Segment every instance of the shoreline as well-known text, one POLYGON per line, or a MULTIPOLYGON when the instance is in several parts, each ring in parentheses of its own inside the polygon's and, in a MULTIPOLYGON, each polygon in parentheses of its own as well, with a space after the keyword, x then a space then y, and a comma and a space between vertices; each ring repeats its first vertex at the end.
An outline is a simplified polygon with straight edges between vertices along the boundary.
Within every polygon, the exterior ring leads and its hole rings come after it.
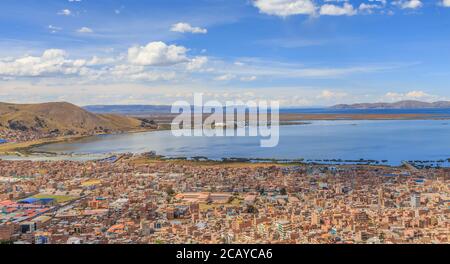
MULTIPOLYGON (((86 138, 104 135, 115 135, 165 131, 170 130, 170 126, 166 124, 162 124, 158 129, 149 129, 144 128, 118 132, 114 133, 101 133, 90 135, 63 136, 52 138, 45 138, 33 141, 14 143, 8 143, 0 145, 0 156, 14 156, 20 158, 34 158, 59 158, 86 158, 86 160, 99 160, 98 156, 102 156, 107 157, 131 154, 129 153, 116 153, 88 154, 60 153, 40 151, 33 151, 34 148, 45 145, 63 142, 71 142, 86 138)), ((248 164, 266 164, 270 163, 280 165, 284 164, 289 165, 301 164, 322 165, 334 166, 351 165, 381 166, 398 167, 403 165, 404 162, 415 164, 421 167, 438 167, 450 163, 450 159, 430 160, 402 161, 403 163, 399 164, 389 164, 389 160, 373 160, 369 159, 349 160, 345 160, 340 158, 322 159, 302 159, 252 158, 226 157, 219 159, 209 159, 206 157, 180 157, 160 156, 162 161, 172 161, 170 160, 201 162, 201 161, 214 162, 221 164, 241 162, 248 164)), ((316 119, 310 121, 355 121, 372 120, 376 121, 389 120, 397 120, 401 121, 414 120, 449 120, 450 118, 438 118, 432 115, 406 115, 415 118, 411 119, 391 119, 384 115, 384 119, 367 118, 368 115, 357 115, 361 119, 339 119, 339 115, 334 115, 334 119, 316 119)), ((285 118, 280 118, 280 126, 299 125, 308 125, 312 122, 305 122, 306 119, 299 120, 295 119, 290 120, 288 117, 296 116, 298 119, 298 114, 281 114, 285 118)), ((330 115, 314 114, 307 114, 309 115, 327 117, 330 115)), ((143 153, 135 153, 135 155, 143 155, 143 153)), ((405 115, 399 115, 404 117, 405 115)))
POLYGON ((401 164, 396 165, 390 164, 388 160, 372 160, 366 159, 354 160, 332 159, 313 160, 309 159, 288 159, 266 158, 237 158, 233 157, 229 158, 213 159, 209 159, 206 157, 168 157, 161 155, 157 155, 153 157, 147 157, 147 159, 156 161, 167 162, 175 161, 178 162, 182 162, 206 164, 214 164, 218 165, 223 164, 271 165, 284 166, 303 166, 307 165, 330 166, 365 166, 386 167, 397 168, 395 167, 411 166, 417 169, 422 168, 450 168, 450 164, 448 167, 444 166, 435 166, 442 164, 450 163, 450 159, 450 158, 442 160, 425 160, 427 161, 416 160, 402 161, 401 164))
MULTIPOLYGON (((188 164, 192 165, 207 166, 235 165, 242 166, 309 166, 360 166, 394 168, 404 167, 404 166, 416 169, 441 168, 450 168, 450 159, 430 160, 415 160, 403 161, 399 164, 389 164, 389 160, 379 160, 363 159, 355 160, 333 159, 305 159, 301 158, 297 159, 258 158, 245 158, 229 157, 217 159, 212 159, 202 156, 186 157, 182 156, 174 157, 160 155, 151 152, 143 153, 115 153, 93 154, 80 154, 35 152, 37 158, 43 157, 56 158, 55 160, 34 160, 37 161, 53 161, 68 160, 63 157, 80 158, 88 158, 84 160, 68 159, 72 161, 86 162, 91 161, 95 162, 116 158, 119 160, 126 157, 130 158, 134 161, 142 161, 154 163, 162 162, 188 164), (448 164, 449 166, 444 166, 448 164)), ((33 156, 33 153, 29 154, 23 154, 27 157, 33 156)), ((20 159, 11 161, 20 161, 20 159)))
POLYGON ((378 165, 374 164, 325 164, 302 162, 298 161, 288 162, 277 162, 276 159, 267 159, 271 161, 263 162, 240 161, 208 160, 195 160, 181 157, 177 158, 165 158, 161 156, 157 157, 148 157, 140 156, 132 159, 131 162, 136 164, 159 163, 165 163, 163 162, 178 164, 182 165, 199 166, 208 166, 213 167, 217 166, 234 167, 268 167, 275 166, 279 167, 302 166, 314 165, 317 166, 363 166, 374 167, 393 168, 397 168, 405 166, 403 164, 396 166, 387 165, 379 164, 378 165))
MULTIPOLYGON (((76 141, 81 139, 86 138, 104 135, 110 135, 138 133, 159 131, 163 131, 167 129, 163 128, 161 129, 141 129, 126 131, 115 133, 101 133, 89 135, 62 136, 51 138, 44 138, 32 141, 21 142, 17 143, 7 143, 0 145, 0 155, 19 155, 17 156, 26 155, 31 155, 36 152, 29 151, 32 149, 41 146, 56 143, 76 141)), ((52 154, 57 155, 57 153, 47 153, 52 154)))
POLYGON ((68 141, 81 139, 89 136, 60 136, 62 137, 49 138, 45 138, 37 140, 17 143, 8 143, 1 145, 0 146, 0 155, 9 155, 13 154, 24 155, 30 154, 29 150, 32 148, 53 143, 56 143, 68 141))

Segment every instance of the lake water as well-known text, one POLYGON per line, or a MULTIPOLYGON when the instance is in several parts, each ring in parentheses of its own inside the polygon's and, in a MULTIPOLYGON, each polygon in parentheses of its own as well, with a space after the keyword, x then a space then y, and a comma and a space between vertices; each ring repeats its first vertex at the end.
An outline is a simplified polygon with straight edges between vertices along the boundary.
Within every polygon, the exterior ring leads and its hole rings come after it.
POLYGON ((428 161, 446 160, 446 162, 440 162, 440 166, 449 167, 450 149, 450 120, 386 120, 384 121, 314 121, 306 125, 292 125, 280 127, 280 138, 279 145, 274 148, 260 148, 260 138, 250 137, 174 137, 170 131, 164 131, 116 135, 105 135, 86 138, 74 142, 56 143, 43 146, 33 149, 35 151, 82 155, 87 154, 95 155, 115 153, 139 153, 154 151, 158 154, 170 157, 188 157, 203 156, 211 159, 234 158, 303 159, 312 161, 317 160, 337 159, 348 160, 387 160, 386 164, 393 165, 399 165, 403 161, 415 160, 428 161))

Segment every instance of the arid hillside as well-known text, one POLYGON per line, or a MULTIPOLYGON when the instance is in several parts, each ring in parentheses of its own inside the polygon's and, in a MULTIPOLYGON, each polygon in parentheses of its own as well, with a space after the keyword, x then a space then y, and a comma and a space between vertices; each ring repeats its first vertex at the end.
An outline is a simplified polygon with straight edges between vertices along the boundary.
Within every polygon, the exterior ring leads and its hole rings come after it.
POLYGON ((52 133, 61 135, 80 134, 89 134, 97 132, 105 132, 126 131, 152 126, 148 121, 143 121, 135 118, 112 114, 93 114, 73 104, 62 102, 56 103, 28 104, 18 104, 0 103, 0 130, 6 130, 30 132, 34 131, 44 133, 52 133))

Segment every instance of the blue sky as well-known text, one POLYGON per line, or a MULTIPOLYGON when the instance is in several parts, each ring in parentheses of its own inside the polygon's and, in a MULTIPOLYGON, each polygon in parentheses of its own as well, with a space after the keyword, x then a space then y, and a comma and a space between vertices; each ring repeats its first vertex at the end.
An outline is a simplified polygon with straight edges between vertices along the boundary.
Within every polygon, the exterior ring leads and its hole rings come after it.
POLYGON ((193 92, 203 92, 207 98, 224 100, 279 99, 282 106, 319 106, 340 103, 390 101, 409 99, 428 101, 449 100, 450 66, 450 0, 198 0, 125 0, 1 0, 0 5, 0 101, 17 102, 69 101, 78 104, 170 104, 177 100, 191 98, 193 92))

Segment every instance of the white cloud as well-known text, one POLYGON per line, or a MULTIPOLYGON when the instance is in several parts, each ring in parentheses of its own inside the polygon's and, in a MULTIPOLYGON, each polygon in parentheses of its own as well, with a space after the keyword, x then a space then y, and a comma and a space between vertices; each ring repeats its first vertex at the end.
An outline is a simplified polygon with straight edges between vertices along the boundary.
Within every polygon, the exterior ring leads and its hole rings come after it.
POLYGON ((108 74, 111 74, 111 76, 119 81, 123 81, 125 79, 133 81, 150 81, 167 80, 171 80, 176 77, 176 73, 172 71, 167 72, 154 70, 146 70, 146 68, 142 66, 131 65, 125 64, 121 64, 123 65, 118 65, 112 68, 108 74))
POLYGON ((151 42, 144 46, 137 46, 133 47, 128 50, 128 61, 133 64, 139 65, 158 66, 167 66, 190 61, 187 57, 186 53, 188 49, 182 46, 168 45, 163 42, 151 42))
POLYGON ((87 61, 86 65, 87 64, 89 66, 100 65, 104 65, 111 64, 115 62, 115 59, 113 58, 101 58, 97 56, 93 56, 91 60, 87 61))
POLYGON ((235 61, 228 62, 217 59, 212 60, 205 56, 188 57, 186 48, 174 45, 167 45, 161 42, 153 42, 145 46, 130 47, 128 54, 105 57, 94 56, 89 58, 69 58, 65 51, 56 49, 46 50, 41 56, 25 56, 14 58, 0 58, 0 79, 17 79, 31 77, 39 77, 43 80, 50 78, 57 80, 69 79, 66 75, 81 82, 108 81, 163 80, 170 80, 179 81, 196 78, 202 81, 214 80, 219 81, 239 80, 243 82, 250 82, 258 80, 279 80, 312 78, 313 79, 323 79, 336 78, 356 74, 364 74, 402 67, 402 65, 387 65, 334 68, 321 67, 311 68, 301 64, 296 64, 245 58, 235 61), (202 74, 191 75, 194 71, 202 74))
POLYGON ((199 56, 194 58, 188 63, 186 68, 191 71, 195 70, 199 70, 200 69, 208 62, 208 58, 204 56, 199 56))
POLYGON ((357 14, 357 12, 352 5, 348 3, 344 3, 343 7, 330 4, 326 4, 320 7, 320 15, 340 16, 344 15, 348 16, 352 16, 357 14))
POLYGON ((413 90, 415 91, 405 92, 406 93, 389 92, 384 95, 383 100, 393 101, 412 100, 421 100, 430 101, 437 100, 438 97, 429 94, 423 91, 417 90, 413 90))
POLYGON ((398 1, 394 1, 393 4, 398 6, 403 9, 417 9, 422 7, 423 5, 424 4, 420 1, 422 0, 396 0, 398 1))
POLYGON ((324 90, 316 97, 319 99, 323 99, 327 100, 334 99, 339 99, 344 97, 348 95, 347 94, 342 92, 337 92, 328 90, 324 90))
POLYGON ((79 33, 92 33, 94 32, 91 28, 87 27, 83 27, 79 29, 76 31, 79 33))
POLYGON ((385 94, 385 97, 387 98, 394 99, 402 96, 404 95, 394 92, 389 92, 385 94))
POLYGON ((15 58, 0 58, 0 80, 4 80, 25 79, 31 77, 40 77, 40 80, 62 80, 70 78, 81 83, 98 82, 146 81, 173 80, 180 74, 186 74, 190 71, 194 71, 199 70, 208 62, 208 58, 201 56, 190 59, 186 56, 187 49, 180 46, 170 45, 160 42, 151 42, 147 46, 139 47, 130 47, 128 56, 108 57, 102 57, 94 56, 90 59, 84 58, 79 58, 71 59, 64 50, 56 49, 45 50, 40 56, 33 56, 27 55, 15 58), (179 63, 186 63, 182 68, 175 65, 179 63), (173 66, 171 67, 159 67, 157 66, 173 66))
POLYGON ((430 95, 422 91, 411 91, 406 94, 407 97, 416 98, 420 98, 429 97, 430 95))
POLYGON ((230 74, 223 74, 225 75, 216 76, 218 77, 214 78, 214 80, 219 81, 228 81, 233 79, 237 76, 230 74))
POLYGON ((68 9, 64 9, 60 11, 56 14, 61 15, 68 16, 72 14, 72 12, 68 9))
POLYGON ((311 15, 315 14, 316 8, 312 0, 255 0, 253 3, 254 6, 258 8, 260 12, 270 15, 274 15, 278 16, 285 17, 293 15, 311 15))
POLYGON ((443 6, 446 7, 450 7, 450 0, 443 0, 442 3, 443 6))
POLYGON ((33 77, 34 76, 40 76, 59 73, 62 74, 77 74, 86 63, 86 61, 81 59, 77 60, 69 60, 65 51, 58 49, 47 49, 40 57, 32 56, 26 56, 12 60, 0 61, 0 75, 16 77, 25 76, 33 77))
MULTIPOLYGON (((129 86, 140 84, 157 89, 167 82, 167 87, 182 86, 207 90, 213 88, 243 88, 239 85, 245 86, 245 90, 237 94, 242 95, 254 86, 256 96, 264 96, 259 92, 261 87, 279 81, 294 80, 334 78, 355 74, 363 74, 391 69, 399 66, 369 65, 337 68, 316 66, 312 68, 299 63, 291 63, 267 60, 260 58, 235 58, 231 60, 222 60, 218 58, 202 56, 189 56, 187 48, 176 45, 171 45, 161 42, 152 42, 147 45, 130 47, 129 52, 124 54, 116 53, 102 56, 76 57, 71 57, 63 50, 52 49, 33 56, 27 55, 16 57, 0 58, 0 82, 6 82, 0 85, 0 92, 4 92, 7 87, 12 87, 17 80, 29 83, 31 87, 40 85, 49 89, 56 87, 62 91, 57 93, 65 96, 69 93, 78 93, 67 87, 79 87, 78 95, 96 94, 94 96, 111 96, 108 92, 102 94, 103 90, 87 91, 90 85, 108 88, 120 83, 122 88, 116 92, 118 97, 130 94, 129 86)), ((309 102, 320 102, 324 100, 329 104, 336 98, 345 98, 342 92, 323 90, 329 87, 315 87, 310 89, 309 102)), ((290 89, 291 97, 287 93, 284 99, 287 105, 309 104, 301 98, 292 98, 292 93, 298 94, 296 89, 290 89)), ((4 100, 24 100, 19 92, 14 92, 4 100)), ((47 98, 57 99, 54 90, 47 90, 47 98)), ((271 98, 279 98, 279 89, 273 87, 271 98)), ((33 100, 40 100, 41 93, 35 92, 34 97, 26 95, 33 100)), ((113 98, 102 99, 107 102, 118 102, 113 98)), ((411 92, 408 96, 421 96, 411 92)), ((334 86, 329 89, 340 89, 334 86)), ((136 98, 140 98, 138 94, 134 94, 136 98)), ((82 95, 80 100, 86 100, 82 95)))
POLYGON ((245 82, 249 82, 256 81, 257 79, 257 77, 255 76, 244 76, 246 77, 241 77, 240 80, 245 82))
MULTIPOLYGON (((338 16, 351 16, 359 14, 371 14, 375 13, 382 14, 393 15, 394 11, 389 8, 387 0, 369 0, 361 1, 339 0, 257 0, 251 0, 254 6, 259 9, 260 13, 282 17, 286 17, 296 15, 308 15, 315 16, 319 15, 338 16)), ((424 6, 424 0, 393 0, 388 3, 402 9, 418 9, 424 6)), ((450 7, 450 0, 437 0, 441 6, 450 7)))
POLYGON ((207 29, 202 28, 198 27, 194 27, 187 23, 183 23, 182 22, 172 25, 171 30, 172 32, 187 33, 201 34, 205 34, 207 33, 207 29))
POLYGON ((359 7, 359 10, 368 10, 373 9, 381 7, 380 6, 373 4, 361 3, 359 7))
POLYGON ((374 1, 371 1, 371 3, 361 3, 358 9, 360 10, 358 11, 364 12, 370 14, 372 14, 375 9, 381 9, 386 5, 386 1, 384 0, 384 2, 377 2, 382 4, 373 4, 374 1))
POLYGON ((49 29, 51 33, 56 33, 62 30, 62 28, 60 27, 55 26, 51 25, 49 25, 48 28, 49 29))

